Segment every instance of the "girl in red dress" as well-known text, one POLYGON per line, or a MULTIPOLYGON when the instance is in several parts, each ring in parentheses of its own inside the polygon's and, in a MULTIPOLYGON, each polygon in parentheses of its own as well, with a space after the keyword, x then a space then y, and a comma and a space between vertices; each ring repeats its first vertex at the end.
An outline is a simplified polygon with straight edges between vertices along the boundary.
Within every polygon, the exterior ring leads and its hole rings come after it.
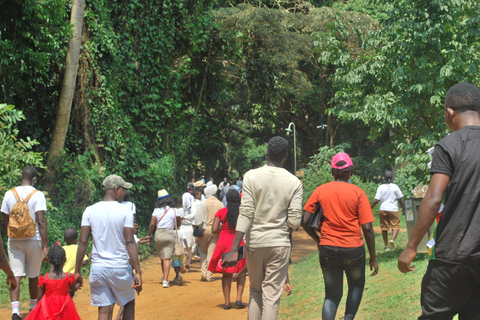
MULTIPOLYGON (((219 210, 215 215, 215 216, 212 228, 212 233, 216 234, 221 233, 209 264, 208 270, 214 273, 223 273, 222 282, 223 293, 225 298, 225 304, 223 308, 227 310, 231 308, 230 303, 230 293, 233 275, 235 273, 240 273, 246 264, 246 259, 241 259, 235 267, 222 267, 222 254, 229 252, 235 235, 237 219, 238 219, 240 202, 240 195, 235 189, 231 189, 226 193, 227 207, 219 210)), ((245 306, 242 302, 242 296, 244 289, 246 278, 244 273, 237 281, 237 295, 235 305, 238 308, 244 308, 245 306)), ((244 246, 244 241, 242 239, 241 246, 244 246)))
POLYGON ((48 260, 53 266, 50 272, 44 276, 40 276, 39 281, 39 300, 37 305, 28 315, 24 320, 81 320, 76 310, 74 303, 69 294, 69 289, 73 292, 78 288, 75 282, 74 274, 65 274, 62 269, 66 261, 65 251, 58 242, 53 245, 48 254, 48 260))

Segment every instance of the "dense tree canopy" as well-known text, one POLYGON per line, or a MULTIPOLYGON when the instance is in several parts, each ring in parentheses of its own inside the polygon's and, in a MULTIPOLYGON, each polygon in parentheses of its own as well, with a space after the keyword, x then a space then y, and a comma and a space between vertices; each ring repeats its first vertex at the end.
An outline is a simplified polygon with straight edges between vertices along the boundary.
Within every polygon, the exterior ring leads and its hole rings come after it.
MULTIPOLYGON (((165 188, 178 197, 191 177, 212 176, 218 181, 225 176, 234 177, 265 162, 265 144, 272 135, 286 136, 285 127, 295 122, 298 149, 293 151, 293 139, 290 135, 291 155, 296 151, 298 168, 306 167, 318 150, 337 150, 339 145, 355 157, 359 177, 370 180, 397 163, 410 164, 400 175, 412 184, 424 180, 427 149, 446 133, 442 117, 442 101, 448 87, 458 81, 469 81, 478 85, 479 6, 473 1, 446 1, 396 0, 376 2, 357 0, 347 1, 200 1, 182 0, 176 1, 142 0, 120 1, 88 0, 85 7, 82 47, 71 116, 62 158, 57 161, 56 187, 50 190, 53 203, 62 210, 73 210, 72 217, 78 217, 86 206, 100 197, 99 185, 106 175, 116 172, 134 183, 133 198, 142 213, 150 212, 157 189, 165 188)), ((67 45, 71 35, 70 0, 13 0, 1 1, 0 22, 0 102, 9 113, 16 112, 16 123, 2 119, 2 134, 8 130, 9 144, 22 152, 30 152, 33 157, 9 167, 2 159, 2 172, 17 172, 27 162, 42 167, 41 159, 50 146, 60 91, 67 45)), ((0 190, 11 187, 12 179, 1 182, 0 190)), ((285 166, 293 172, 292 155, 285 166)))

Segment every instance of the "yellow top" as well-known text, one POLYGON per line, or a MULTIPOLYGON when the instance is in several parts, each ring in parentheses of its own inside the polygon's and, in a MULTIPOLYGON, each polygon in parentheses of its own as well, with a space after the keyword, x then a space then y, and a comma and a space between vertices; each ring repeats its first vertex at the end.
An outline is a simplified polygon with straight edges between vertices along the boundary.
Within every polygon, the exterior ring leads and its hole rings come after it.
MULTIPOLYGON (((64 248, 66 255, 66 260, 65 264, 63 268, 63 272, 68 273, 66 272, 74 274, 73 273, 75 272, 76 258, 78 248, 78 244, 74 244, 70 245, 66 245, 62 247, 64 248)), ((88 256, 85 256, 84 261, 88 260, 88 256)))

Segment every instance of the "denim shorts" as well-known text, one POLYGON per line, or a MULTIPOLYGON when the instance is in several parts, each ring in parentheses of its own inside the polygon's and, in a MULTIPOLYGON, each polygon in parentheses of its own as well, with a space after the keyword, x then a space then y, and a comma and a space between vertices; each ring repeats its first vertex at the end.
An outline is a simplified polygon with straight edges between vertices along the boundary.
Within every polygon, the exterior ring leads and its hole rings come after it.
POLYGON ((109 306, 116 303, 120 306, 124 306, 129 302, 135 299, 135 290, 131 288, 134 279, 131 267, 130 266, 122 268, 108 268, 96 266, 92 266, 90 276, 89 278, 91 290, 91 305, 99 307, 109 306))

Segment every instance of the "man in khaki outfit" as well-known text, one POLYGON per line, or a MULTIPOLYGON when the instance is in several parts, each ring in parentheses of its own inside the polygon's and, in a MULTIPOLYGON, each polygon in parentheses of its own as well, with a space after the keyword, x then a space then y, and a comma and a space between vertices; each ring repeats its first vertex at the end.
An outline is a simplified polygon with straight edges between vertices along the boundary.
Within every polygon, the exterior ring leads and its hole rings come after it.
POLYGON ((200 246, 201 278, 201 281, 205 281, 209 282, 214 281, 212 272, 208 270, 208 266, 216 246, 219 235, 212 233, 212 227, 214 218, 217 211, 223 208, 223 203, 213 196, 217 189, 217 185, 213 185, 205 188, 204 192, 207 199, 203 201, 199 204, 195 218, 196 224, 204 229, 204 234, 202 237, 198 237, 198 241, 200 246))
POLYGON ((283 164, 287 157, 288 143, 284 138, 275 136, 268 143, 267 152, 268 162, 267 166, 248 171, 244 177, 242 198, 235 236, 230 252, 223 261, 228 266, 236 265, 238 257, 238 249, 242 238, 246 233, 246 252, 247 264, 250 281, 250 294, 248 314, 249 320, 266 319, 277 319, 280 300, 287 276, 291 247, 289 239, 289 228, 297 228, 301 222, 302 212, 302 200, 303 188, 299 179, 284 169, 283 164))

